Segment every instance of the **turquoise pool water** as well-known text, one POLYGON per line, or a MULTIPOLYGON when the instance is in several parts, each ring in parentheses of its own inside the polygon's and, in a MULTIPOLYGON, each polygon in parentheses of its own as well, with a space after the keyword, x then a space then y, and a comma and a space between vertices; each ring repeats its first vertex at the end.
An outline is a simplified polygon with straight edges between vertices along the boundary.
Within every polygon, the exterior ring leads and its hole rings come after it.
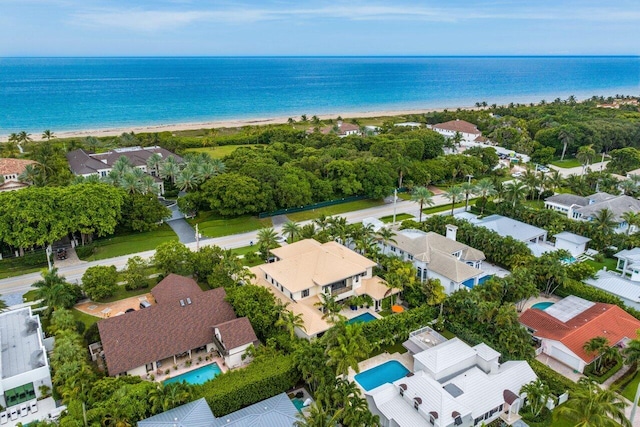
POLYGON ((571 264, 577 261, 575 257, 571 256, 572 257, 562 259, 563 262, 567 264, 571 264))
POLYGON ((397 361, 392 360, 380 365, 355 375, 355 379, 367 392, 386 383, 391 383, 406 376, 410 371, 397 361))
POLYGON ((202 384, 214 378, 221 373, 221 370, 217 363, 213 363, 185 373, 179 375, 166 380, 162 383, 167 384, 182 382, 186 382, 189 384, 202 384))
POLYGON ((554 304, 553 302, 538 302, 540 303, 533 304, 531 307, 532 309, 545 310, 554 304))
MULTIPOLYGON (((478 279, 478 285, 482 285, 485 282, 493 277, 493 275, 487 275, 478 279)), ((473 279, 468 279, 467 281, 463 282, 463 285, 469 287, 467 288, 472 288, 476 285, 474 283, 475 279, 471 278, 473 279)))
POLYGON ((292 398, 294 399, 291 399, 293 404, 299 412, 302 412, 302 410, 304 406, 304 402, 302 399, 296 398, 292 398))
POLYGON ((371 314, 367 312, 353 318, 348 321, 347 324, 362 323, 366 323, 377 319, 376 317, 371 314))

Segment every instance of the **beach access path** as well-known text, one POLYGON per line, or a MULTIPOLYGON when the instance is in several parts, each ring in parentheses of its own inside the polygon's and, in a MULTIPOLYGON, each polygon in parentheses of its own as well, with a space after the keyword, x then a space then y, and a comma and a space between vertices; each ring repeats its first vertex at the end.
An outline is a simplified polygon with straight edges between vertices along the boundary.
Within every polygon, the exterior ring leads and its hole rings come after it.
MULTIPOLYGON (((156 251, 152 250, 112 258, 89 262, 81 261, 77 264, 61 267, 58 272, 71 283, 80 284, 82 276, 87 268, 100 265, 105 266, 114 265, 119 270, 124 269, 128 259, 134 256, 139 256, 145 259, 150 259, 156 251)), ((227 249, 231 249, 249 246, 251 242, 258 242, 258 230, 250 232, 220 237, 200 240, 199 246, 214 245, 227 249)), ((41 279, 40 273, 31 273, 0 280, 0 294, 5 295, 29 291, 33 283, 41 279)), ((378 218, 394 214, 394 205, 391 200, 381 206, 345 213, 338 215, 346 218, 348 223, 358 223, 369 217, 378 218)), ((398 199, 395 209, 397 214, 406 213, 418 218, 420 209, 419 205, 415 202, 398 199)), ((434 206, 450 205, 450 201, 442 195, 433 196, 434 206)), ((189 249, 196 251, 197 242, 185 244, 189 249)), ((275 231, 281 233, 282 225, 274 227, 275 231)), ((312 221, 301 221, 301 226, 312 221)))

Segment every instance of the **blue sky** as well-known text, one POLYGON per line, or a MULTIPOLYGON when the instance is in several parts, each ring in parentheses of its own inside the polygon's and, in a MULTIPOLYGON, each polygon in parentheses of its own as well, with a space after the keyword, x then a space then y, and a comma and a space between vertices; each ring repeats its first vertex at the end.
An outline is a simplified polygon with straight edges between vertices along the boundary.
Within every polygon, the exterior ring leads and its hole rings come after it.
POLYGON ((164 55, 549 55, 640 54, 640 1, 636 0, 534 0, 461 0, 415 1, 397 0, 306 1, 268 0, 259 1, 175 0, 0 0, 0 56, 107 56, 164 55))

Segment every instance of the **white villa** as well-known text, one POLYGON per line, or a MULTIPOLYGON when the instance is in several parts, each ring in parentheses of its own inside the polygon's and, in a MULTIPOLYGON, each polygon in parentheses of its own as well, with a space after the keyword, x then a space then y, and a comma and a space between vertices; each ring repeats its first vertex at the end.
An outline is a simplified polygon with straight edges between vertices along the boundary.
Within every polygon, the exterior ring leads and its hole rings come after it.
POLYGON ((622 299, 627 306, 640 310, 640 248, 634 248, 630 250, 622 250, 614 255, 618 260, 616 268, 619 272, 608 271, 604 269, 598 272, 595 278, 585 280, 586 284, 593 286, 617 296, 622 299))
POLYGON ((460 289, 463 285, 471 288, 476 285, 483 274, 482 265, 485 256, 483 252, 456 241, 457 227, 453 225, 447 225, 447 237, 443 236, 434 232, 428 232, 412 229, 399 230, 394 237, 395 242, 379 242, 382 252, 387 255, 396 256, 406 261, 412 262, 417 270, 417 274, 421 281, 429 279, 439 279, 446 293, 450 294, 460 289))
POLYGON ((414 363, 413 372, 391 383, 386 383, 365 393, 371 412, 380 417, 381 425, 387 427, 450 427, 454 426, 467 427, 485 425, 500 417, 509 424, 520 418, 518 414, 523 402, 520 392, 523 385, 536 380, 537 377, 526 361, 510 361, 500 364, 499 360, 500 354, 484 343, 471 347, 456 337, 413 355, 414 363))
POLYGON ((333 295, 338 302, 353 296, 367 295, 372 298, 375 310, 380 310, 382 299, 398 293, 399 289, 389 289, 381 278, 373 275, 372 271, 376 263, 336 242, 328 242, 323 244, 311 239, 306 239, 270 251, 276 257, 276 261, 251 268, 256 277, 255 283, 271 290, 275 297, 283 303, 289 303, 288 308, 296 314, 300 314, 304 322, 305 330, 297 328, 296 335, 309 339, 328 330, 331 326, 322 317, 322 313, 316 304, 320 302, 320 293, 333 295))
MULTIPOLYGON (((52 384, 50 370, 44 338, 39 316, 33 314, 30 307, 27 307, 0 313, 0 342, 1 346, 0 359, 0 405, 5 408, 7 414, 16 411, 20 411, 20 416, 24 417, 38 411, 38 399, 42 397, 41 387, 45 386, 51 390, 52 384)), ((3 411, 3 419, 7 419, 3 411)))
MULTIPOLYGON (((569 218, 577 220, 590 221, 594 219, 598 212, 605 208, 610 210, 614 216, 614 221, 617 223, 616 232, 626 232, 629 226, 621 216, 626 212, 640 212, 640 200, 627 195, 612 195, 607 193, 599 192, 586 197, 568 194, 558 194, 545 199, 545 208, 555 210, 564 214, 569 218)), ((637 231, 635 226, 631 226, 631 232, 637 231)))
POLYGON ((482 133, 477 129, 476 125, 466 121, 458 119, 442 123, 436 124, 431 127, 431 129, 441 134, 447 138, 453 138, 457 132, 461 135, 463 140, 468 141, 475 141, 482 142, 487 140, 482 137, 482 133))

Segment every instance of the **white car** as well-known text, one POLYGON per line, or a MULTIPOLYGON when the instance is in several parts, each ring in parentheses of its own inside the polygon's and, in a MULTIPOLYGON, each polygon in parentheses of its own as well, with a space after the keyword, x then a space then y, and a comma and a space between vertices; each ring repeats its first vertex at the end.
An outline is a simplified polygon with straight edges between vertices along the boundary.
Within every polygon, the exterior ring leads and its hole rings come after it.
POLYGON ((524 174, 521 172, 516 172, 511 175, 511 176, 515 178, 519 178, 524 174))
POLYGON ((538 168, 539 171, 544 173, 548 173, 550 170, 549 168, 545 166, 542 166, 538 168))
POLYGON ((276 242, 281 243, 285 242, 286 239, 282 236, 279 235, 275 238, 276 242))

